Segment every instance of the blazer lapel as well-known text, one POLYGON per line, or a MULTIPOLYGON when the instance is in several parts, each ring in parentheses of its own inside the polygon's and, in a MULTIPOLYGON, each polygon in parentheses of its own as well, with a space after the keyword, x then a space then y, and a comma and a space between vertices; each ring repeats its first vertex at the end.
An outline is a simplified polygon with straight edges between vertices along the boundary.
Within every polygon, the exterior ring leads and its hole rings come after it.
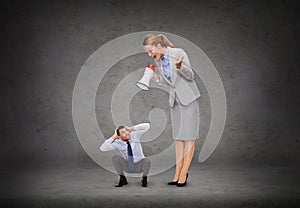
POLYGON ((173 53, 173 51, 171 47, 169 50, 169 56, 170 66, 170 70, 171 82, 172 82, 171 84, 174 88, 177 76, 176 68, 175 63, 176 59, 175 61, 176 56, 173 53))

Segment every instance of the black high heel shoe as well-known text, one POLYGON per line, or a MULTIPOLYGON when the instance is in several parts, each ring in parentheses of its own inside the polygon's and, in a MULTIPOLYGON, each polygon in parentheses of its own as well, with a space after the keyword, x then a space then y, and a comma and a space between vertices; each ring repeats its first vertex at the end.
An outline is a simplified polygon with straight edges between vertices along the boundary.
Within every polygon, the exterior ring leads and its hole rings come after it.
POLYGON ((177 181, 173 182, 175 181, 168 182, 167 185, 177 185, 178 183, 178 179, 177 181))
POLYGON ((188 172, 186 176, 186 181, 183 183, 179 183, 175 184, 178 186, 176 187, 182 187, 186 186, 188 177, 188 172))

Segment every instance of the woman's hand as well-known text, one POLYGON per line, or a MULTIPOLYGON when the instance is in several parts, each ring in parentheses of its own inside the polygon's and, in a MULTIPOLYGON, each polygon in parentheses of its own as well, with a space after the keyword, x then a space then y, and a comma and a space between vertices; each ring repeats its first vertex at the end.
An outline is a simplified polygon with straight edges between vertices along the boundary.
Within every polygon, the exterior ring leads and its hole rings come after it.
POLYGON ((176 63, 177 70, 178 69, 182 68, 181 67, 182 62, 184 58, 184 56, 182 56, 176 63))
POLYGON ((160 80, 160 76, 157 74, 155 72, 151 79, 152 82, 158 82, 160 80))

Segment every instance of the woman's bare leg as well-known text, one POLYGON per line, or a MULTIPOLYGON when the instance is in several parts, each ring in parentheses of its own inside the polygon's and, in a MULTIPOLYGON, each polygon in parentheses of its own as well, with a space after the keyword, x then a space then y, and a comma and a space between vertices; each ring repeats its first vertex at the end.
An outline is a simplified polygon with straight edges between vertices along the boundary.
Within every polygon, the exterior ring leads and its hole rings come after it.
POLYGON ((186 176, 192 160, 194 152, 195 146, 195 141, 193 140, 186 140, 188 141, 183 141, 184 143, 184 153, 183 162, 181 170, 179 177, 179 179, 178 183, 184 183, 186 180, 186 176))
POLYGON ((179 180, 180 173, 182 169, 183 165, 184 151, 184 141, 180 140, 176 140, 176 144, 175 142, 176 148, 176 168, 175 175, 173 179, 174 183, 175 182, 179 180))

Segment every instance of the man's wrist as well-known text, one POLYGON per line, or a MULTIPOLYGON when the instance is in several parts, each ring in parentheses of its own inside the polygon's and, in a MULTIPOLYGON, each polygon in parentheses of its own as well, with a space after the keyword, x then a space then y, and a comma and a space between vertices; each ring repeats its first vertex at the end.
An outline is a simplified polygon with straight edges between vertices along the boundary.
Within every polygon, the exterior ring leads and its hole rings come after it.
POLYGON ((117 135, 114 135, 110 138, 115 139, 119 138, 118 137, 117 135))
POLYGON ((132 131, 134 130, 133 126, 131 127, 126 126, 126 129, 131 132, 132 131))

